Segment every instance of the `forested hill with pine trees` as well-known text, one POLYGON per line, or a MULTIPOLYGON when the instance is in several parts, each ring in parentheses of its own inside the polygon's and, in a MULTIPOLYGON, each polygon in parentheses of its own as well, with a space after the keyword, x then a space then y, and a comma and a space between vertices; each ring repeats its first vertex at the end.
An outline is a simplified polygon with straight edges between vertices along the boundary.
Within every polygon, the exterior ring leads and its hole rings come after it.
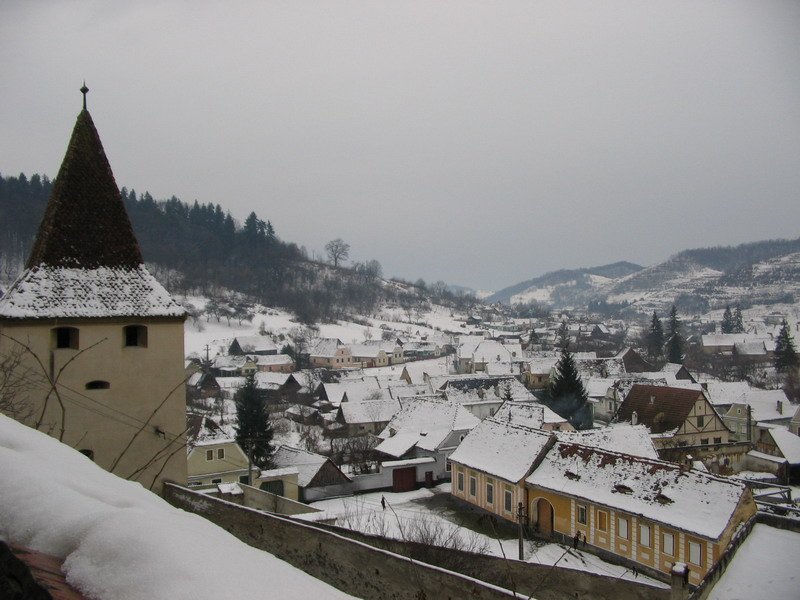
MULTIPOLYGON (((423 286, 383 281, 379 262, 356 263, 347 268, 307 260, 304 249, 280 239, 270 221, 251 213, 241 226, 218 204, 185 203, 174 196, 168 200, 157 201, 148 193, 138 194, 123 187, 121 193, 145 259, 161 282, 171 291, 184 294, 194 291, 211 296, 218 287, 240 292, 265 305, 291 309, 305 322, 339 318, 354 313, 363 315, 372 312, 380 302, 393 301, 404 305, 432 300, 462 305, 474 302, 474 298, 449 292, 441 286, 428 290, 423 286)), ((11 281, 20 270, 33 242, 53 185, 46 176, 21 174, 17 177, 0 176, 0 279, 11 281)))

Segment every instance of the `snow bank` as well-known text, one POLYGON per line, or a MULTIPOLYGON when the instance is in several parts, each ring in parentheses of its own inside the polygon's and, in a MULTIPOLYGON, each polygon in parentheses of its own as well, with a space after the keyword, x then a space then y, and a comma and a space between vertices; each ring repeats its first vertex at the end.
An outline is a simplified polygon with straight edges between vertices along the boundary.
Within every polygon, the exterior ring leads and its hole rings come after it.
POLYGON ((174 508, 136 483, 125 481, 99 468, 87 458, 52 438, 0 415, 0 478, 4 483, 0 488, 0 538, 63 558, 68 582, 90 597, 102 600, 137 600, 143 598, 163 598, 194 600, 201 598, 269 598, 271 589, 282 598, 350 598, 344 594, 267 553, 254 549, 202 518, 174 508))

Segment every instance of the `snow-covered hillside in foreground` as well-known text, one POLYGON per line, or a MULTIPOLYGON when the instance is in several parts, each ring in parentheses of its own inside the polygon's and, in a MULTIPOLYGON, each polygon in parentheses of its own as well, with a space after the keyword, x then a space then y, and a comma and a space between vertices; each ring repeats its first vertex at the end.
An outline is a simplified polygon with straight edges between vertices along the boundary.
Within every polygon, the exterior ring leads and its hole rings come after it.
POLYGON ((174 508, 136 483, 128 482, 106 472, 78 452, 48 436, 0 415, 0 530, 0 539, 65 559, 63 567, 68 582, 88 597, 100 600, 133 600, 163 598, 178 600, 263 598, 280 589, 280 597, 302 600, 313 598, 351 598, 345 594, 265 552, 250 547, 205 519, 174 508))

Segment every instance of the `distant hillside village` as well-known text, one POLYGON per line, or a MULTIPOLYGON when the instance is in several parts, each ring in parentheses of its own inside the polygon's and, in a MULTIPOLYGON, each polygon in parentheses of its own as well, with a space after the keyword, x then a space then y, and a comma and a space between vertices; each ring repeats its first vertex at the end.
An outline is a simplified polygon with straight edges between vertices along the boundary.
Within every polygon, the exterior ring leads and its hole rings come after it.
MULTIPOLYGON (((293 315, 240 296, 241 318, 222 324, 218 299, 172 295, 147 269, 85 100, 26 265, 0 299, 0 412, 0 444, 6 492, 0 492, 0 588, 41 589, 45 579, 78 597, 154 597, 98 574, 72 570, 87 555, 101 572, 108 557, 98 539, 129 552, 152 534, 157 540, 131 559, 147 574, 203 544, 189 532, 202 530, 207 552, 248 557, 238 578, 217 569, 210 553, 179 584, 190 586, 191 597, 252 597, 251 578, 268 555, 271 575, 255 587, 270 586, 275 575, 299 596, 376 598, 507 597, 712 598, 756 561, 771 562, 757 550, 774 539, 777 553, 800 547, 800 410, 797 315, 754 313, 729 306, 716 318, 654 313, 648 320, 627 322, 584 311, 552 311, 524 316, 502 305, 478 305, 469 310, 425 302, 414 309, 390 302, 358 319, 307 327, 293 315), (103 527, 101 515, 114 513, 122 524, 135 506, 136 526, 103 527), (205 517, 202 528, 170 505, 205 517), (38 497, 47 498, 46 518, 36 518, 38 497), (90 535, 75 533, 78 511, 90 535), (189 337, 204 343, 186 351, 189 337)), ((162 590, 178 585, 164 576, 162 590)))

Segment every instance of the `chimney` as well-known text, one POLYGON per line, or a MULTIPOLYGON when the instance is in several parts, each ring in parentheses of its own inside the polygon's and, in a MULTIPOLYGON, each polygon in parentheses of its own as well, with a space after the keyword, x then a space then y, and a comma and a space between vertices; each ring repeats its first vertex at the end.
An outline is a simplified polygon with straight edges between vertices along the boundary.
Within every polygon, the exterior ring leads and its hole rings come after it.
POLYGON ((633 411, 631 415, 631 424, 633 425, 637 425, 638 423, 638 413, 635 411, 633 411))
POLYGON ((777 400, 777 404, 776 408, 778 413, 782 415, 783 413, 783 403, 781 400, 777 400))

